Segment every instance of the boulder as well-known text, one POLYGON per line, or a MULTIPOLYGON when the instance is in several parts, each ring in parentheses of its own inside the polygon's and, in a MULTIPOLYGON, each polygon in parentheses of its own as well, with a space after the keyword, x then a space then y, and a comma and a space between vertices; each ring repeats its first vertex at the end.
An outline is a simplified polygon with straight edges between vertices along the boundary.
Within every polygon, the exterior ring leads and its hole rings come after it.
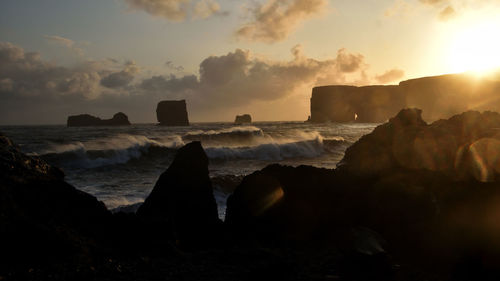
POLYGON ((252 119, 250 114, 245 114, 241 115, 237 115, 235 119, 235 124, 248 124, 252 122, 252 119))
POLYGON ((65 260, 69 259, 87 262, 91 259, 91 252, 96 251, 95 244, 108 224, 111 215, 102 202, 98 201, 95 197, 78 190, 63 180, 64 176, 62 171, 48 164, 40 158, 26 155, 7 137, 0 135, 0 238, 0 249, 0 264, 12 264, 16 266, 49 262, 54 259, 65 260))
POLYGON ((208 159, 202 147, 200 142, 191 142, 179 149, 171 165, 159 178, 150 194, 139 208, 136 214, 141 218, 171 227, 175 238, 182 246, 189 247, 202 246, 212 242, 221 223, 218 217, 217 205, 213 194, 213 190, 208 171, 208 159))
POLYGON ((84 114, 72 116, 69 116, 67 122, 67 126, 70 127, 96 126, 127 126, 132 124, 129 121, 127 116, 123 112, 118 112, 110 119, 101 119, 88 114, 84 114))
POLYGON ((418 109, 404 109, 386 123, 377 127, 372 133, 364 136, 346 150, 345 155, 339 164, 339 169, 345 170, 358 175, 372 175, 391 172, 395 170, 424 170, 444 173, 455 179, 473 178, 481 182, 496 181, 500 172, 500 113, 468 111, 445 120, 438 120, 431 124, 426 123, 421 119, 422 111, 418 109))
POLYGON ((158 103, 156 111, 157 115, 157 119, 160 125, 171 126, 189 126, 188 114, 186 107, 186 100, 180 100, 177 101, 173 100, 169 100, 167 101, 162 101, 158 103))

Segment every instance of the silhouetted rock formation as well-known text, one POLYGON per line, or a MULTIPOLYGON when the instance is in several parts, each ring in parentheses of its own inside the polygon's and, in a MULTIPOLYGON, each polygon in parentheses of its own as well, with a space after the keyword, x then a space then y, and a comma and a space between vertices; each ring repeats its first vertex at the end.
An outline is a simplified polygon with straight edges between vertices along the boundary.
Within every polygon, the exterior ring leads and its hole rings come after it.
POLYGON ((448 118, 455 114, 469 110, 487 110, 500 111, 500 81, 482 79, 466 74, 455 74, 432 77, 427 77, 403 81, 397 86, 367 86, 363 87, 347 86, 323 86, 313 88, 311 100, 311 122, 318 122, 385 122, 402 108, 409 107, 415 107, 423 109, 423 118, 429 122, 443 118, 448 118))
POLYGON ((192 142, 179 149, 170 167, 160 176, 151 193, 137 211, 139 217, 172 226, 174 234, 177 240, 186 245, 209 243, 216 239, 216 233, 221 223, 218 218, 217 207, 213 193, 212 185, 208 173, 208 159, 202 147, 200 142, 192 142))
POLYGON ((405 100, 398 86, 368 86, 364 87, 346 86, 324 86, 313 88, 311 100, 311 122, 324 122, 328 121, 341 122, 383 122, 396 113, 405 106, 405 100))
POLYGON ((247 124, 252 122, 252 119, 250 114, 245 114, 241 115, 237 115, 235 119, 235 124, 247 124))
POLYGON ((131 125, 128 119, 127 115, 121 112, 117 112, 111 119, 101 119, 88 114, 84 114, 72 116, 69 116, 67 122, 67 126, 70 127, 96 126, 124 126, 131 125))
POLYGON ((64 181, 62 172, 39 159, 22 154, 7 137, 0 136, 0 247, 0 277, 16 280, 30 279, 105 280, 195 280, 206 277, 211 280, 254 280, 258 279, 295 280, 335 279, 344 280, 500 280, 500 229, 498 225, 500 194, 500 113, 469 111, 428 125, 424 122, 419 109, 405 109, 351 146, 337 169, 324 169, 307 166, 291 167, 274 164, 240 179, 235 177, 217 178, 214 183, 229 190, 237 186, 227 202, 226 221, 221 226, 208 173, 208 159, 199 142, 190 143, 180 149, 171 165, 160 177, 150 195, 139 209, 137 214, 111 213, 93 197, 75 189, 64 181))
POLYGON ((60 170, 49 165, 39 158, 25 155, 6 137, 0 134, 0 238, 0 246, 2 250, 0 254, 0 264, 14 267, 20 264, 44 262, 50 263, 57 259, 61 261, 71 259, 85 263, 89 262, 91 252, 96 250, 95 245, 97 237, 103 232, 111 216, 106 207, 92 196, 76 189, 63 180, 64 174, 60 170))
POLYGON ((441 274, 459 276, 498 278, 500 274, 500 266, 495 262, 500 255, 500 245, 497 241, 500 231, 488 218, 497 212, 500 195, 499 177, 500 149, 500 114, 489 112, 466 112, 446 120, 440 120, 428 125, 421 118, 421 109, 404 109, 387 123, 379 126, 371 133, 363 137, 348 149, 338 169, 332 170, 303 166, 295 168, 277 165, 271 165, 246 177, 229 198, 227 204, 226 223, 238 236, 256 240, 267 245, 319 245, 323 247, 335 246, 343 253, 355 251, 357 257, 378 256, 375 262, 385 260, 384 252, 389 252, 395 258, 441 274))
POLYGON ((498 168, 500 161, 500 114, 495 112, 484 112, 470 111, 454 116, 447 120, 439 120, 429 125, 423 121, 421 115, 422 111, 418 109, 404 109, 387 123, 377 127, 371 134, 364 136, 357 142, 347 149, 344 158, 340 164, 340 168, 354 173, 367 175, 384 173, 402 169, 435 171, 444 173, 453 178, 463 179, 472 177, 479 181, 492 181, 497 180, 500 172, 498 168))
POLYGON ((187 114, 186 104, 185 100, 181 100, 177 101, 169 100, 171 101, 162 101, 158 103, 156 111, 157 115, 157 119, 160 125, 173 126, 189 126, 188 113, 187 114))

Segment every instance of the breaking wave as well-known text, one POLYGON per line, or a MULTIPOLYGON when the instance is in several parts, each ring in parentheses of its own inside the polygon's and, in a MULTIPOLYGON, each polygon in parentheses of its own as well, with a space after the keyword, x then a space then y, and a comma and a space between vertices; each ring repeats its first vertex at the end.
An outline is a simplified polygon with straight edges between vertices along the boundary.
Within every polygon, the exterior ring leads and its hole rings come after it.
POLYGON ((107 139, 99 139, 86 143, 78 142, 67 144, 53 146, 51 149, 41 153, 41 157, 50 162, 64 167, 75 168, 95 168, 99 167, 126 163, 134 159, 138 159, 145 156, 156 157, 168 157, 173 155, 176 149, 185 144, 179 137, 176 137, 161 141, 148 138, 144 136, 120 135, 113 138, 107 139))
POLYGON ((253 145, 264 141, 269 140, 270 137, 265 134, 262 129, 252 126, 239 126, 217 130, 197 131, 189 132, 181 138, 185 141, 195 141, 193 140, 201 141, 205 144, 212 146, 223 145, 253 145))
POLYGON ((49 149, 40 153, 40 156, 49 162, 64 168, 94 168, 127 163, 131 161, 147 164, 154 160, 160 161, 173 158, 177 149, 192 140, 201 140, 208 157, 215 160, 251 159, 267 161, 278 161, 291 158, 312 158, 330 152, 346 142, 341 138, 325 139, 317 132, 307 132, 297 131, 287 136, 267 136, 260 128, 249 126, 247 127, 236 127, 214 131, 200 131, 187 133, 183 136, 176 135, 160 138, 150 138, 140 135, 131 135, 123 134, 108 138, 103 138, 82 142, 76 142, 65 144, 55 144, 49 149))
POLYGON ((210 147, 205 149, 206 152, 209 158, 216 159, 222 159, 226 160, 233 159, 252 159, 272 161, 279 161, 287 158, 312 157, 316 157, 324 153, 322 142, 321 138, 316 139, 286 143, 271 143, 263 144, 251 147, 210 147))

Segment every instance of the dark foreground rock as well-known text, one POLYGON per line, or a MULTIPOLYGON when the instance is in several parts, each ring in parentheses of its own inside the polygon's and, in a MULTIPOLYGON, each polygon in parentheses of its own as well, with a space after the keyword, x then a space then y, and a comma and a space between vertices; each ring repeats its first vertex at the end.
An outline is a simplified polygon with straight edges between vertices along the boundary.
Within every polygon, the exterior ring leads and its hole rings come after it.
POLYGON ((10 266, 18 264, 33 263, 40 261, 47 263, 69 259, 77 260, 82 263, 88 263, 91 258, 91 251, 97 251, 95 244, 109 220, 111 215, 102 203, 92 196, 76 189, 63 180, 64 174, 60 170, 49 165, 39 158, 25 155, 7 137, 0 135, 0 246, 1 250, 0 261, 1 266, 10 266))
POLYGON ((498 155, 500 148, 496 131, 500 126, 500 115, 496 113, 468 112, 428 125, 421 118, 421 110, 407 109, 359 140, 347 150, 338 170, 331 170, 302 166, 296 168, 277 165, 271 165, 244 178, 228 200, 226 222, 235 234, 243 239, 255 240, 264 245, 293 245, 297 247, 322 247, 339 250, 349 267, 361 260, 371 260, 369 264, 382 262, 379 266, 390 267, 389 256, 400 264, 410 265, 442 279, 461 280, 494 280, 500 277, 500 244, 497 239, 500 235, 500 229, 491 220, 491 216, 496 216, 500 199, 500 184, 498 180, 498 155))
POLYGON ((170 167, 161 175, 151 193, 137 211, 137 215, 142 218, 171 226, 176 240, 185 245, 204 244, 213 242, 217 237, 222 222, 218 218, 217 208, 208 171, 208 159, 202 147, 200 142, 191 142, 180 149, 170 167))
POLYGON ((439 120, 431 124, 424 123, 421 116, 422 112, 418 109, 404 109, 388 122, 378 127, 370 134, 364 136, 357 142, 346 150, 345 157, 341 162, 340 168, 356 174, 373 175, 396 170, 421 170, 441 172, 452 178, 465 180, 472 178, 482 182, 492 182, 497 181, 500 170, 500 114, 495 112, 484 112, 470 111, 454 116, 447 120, 439 120))
POLYGON ((102 119, 88 114, 84 114, 72 116, 69 116, 67 122, 67 126, 70 127, 96 126, 126 126, 131 125, 128 119, 127 115, 121 112, 117 112, 111 119, 102 119))
POLYGON ((6 136, 0 138, 0 276, 1 280, 299 280, 500 280, 500 230, 499 223, 500 189, 497 158, 500 148, 496 131, 500 124, 499 113, 468 112, 429 124, 422 121, 419 109, 405 109, 349 148, 339 168, 333 170, 304 166, 295 167, 272 165, 243 178, 217 178, 214 183, 230 190, 237 184, 227 203, 226 221, 222 224, 217 217, 217 209, 208 172, 208 160, 199 142, 192 142, 179 150, 171 166, 161 175, 149 197, 136 214, 119 212, 113 215, 95 198, 76 189, 64 181, 62 172, 37 158, 23 155, 6 136))
POLYGON ((162 101, 158 103, 156 111, 157 115, 157 119, 160 125, 171 126, 189 126, 188 114, 186 107, 186 100, 180 100, 177 101, 173 100, 169 100, 167 101, 162 101))
POLYGON ((252 119, 250 114, 245 114, 241 115, 237 115, 234 122, 236 124, 248 124, 252 122, 252 119))

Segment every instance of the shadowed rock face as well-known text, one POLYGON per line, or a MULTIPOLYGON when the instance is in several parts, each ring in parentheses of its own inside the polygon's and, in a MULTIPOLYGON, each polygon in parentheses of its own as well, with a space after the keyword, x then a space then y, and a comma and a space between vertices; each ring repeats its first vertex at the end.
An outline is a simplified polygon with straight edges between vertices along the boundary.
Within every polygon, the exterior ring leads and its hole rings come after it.
POLYGON ((251 115, 249 114, 245 114, 243 115, 237 115, 235 119, 235 124, 240 124, 251 123, 252 121, 251 115))
POLYGON ((360 140, 347 149, 344 157, 340 164, 340 168, 356 174, 373 175, 402 169, 411 170, 424 170, 444 173, 453 178, 458 179, 473 178, 478 181, 485 182, 496 181, 500 174, 500 114, 495 112, 484 112, 470 111, 454 116, 447 120, 439 120, 429 125, 422 120, 422 111, 418 109, 404 109, 388 122, 377 127, 371 134, 363 136, 360 140))
POLYGON ((324 86, 313 88, 311 100, 311 122, 325 122, 329 121, 338 122, 384 122, 391 116, 395 115, 405 104, 404 98, 398 86, 368 86, 364 87, 346 86, 324 86))
POLYGON ((67 122, 67 126, 70 127, 94 126, 127 126, 132 124, 129 121, 127 116, 123 112, 118 112, 110 119, 101 119, 97 117, 92 116, 88 114, 84 114, 72 116, 69 116, 67 122))
POLYGON ((305 245, 318 244, 325 248, 332 245, 339 249, 347 248, 369 256, 386 251, 398 259, 449 275, 473 280, 487 276, 492 280, 500 278, 500 267, 497 261, 500 256, 499 229, 496 220, 500 204, 500 113, 471 111, 429 124, 422 121, 422 111, 418 109, 404 109, 386 123, 377 127, 373 132, 361 138, 347 150, 340 166, 335 171, 304 166, 294 167, 271 165, 244 178, 227 201, 226 223, 238 236, 256 240, 269 245, 305 245))
POLYGON ((433 121, 443 118, 448 118, 455 114, 469 110, 487 110, 500 111, 500 81, 477 78, 466 74, 456 74, 421 78, 404 81, 396 86, 367 86, 363 87, 345 86, 325 86, 313 88, 311 100, 311 122, 385 122, 402 108, 411 107, 421 108, 423 112, 423 120, 433 121))
POLYGON ((189 126, 188 113, 187 114, 186 104, 185 100, 180 100, 178 101, 162 101, 158 103, 156 111, 157 115, 157 119, 160 125, 171 126, 189 126))
POLYGON ((185 245, 194 245, 212 242, 221 222, 218 218, 217 207, 208 171, 208 159, 202 147, 200 142, 192 142, 179 149, 171 166, 160 176, 151 193, 137 211, 139 217, 149 220, 170 225, 176 238, 185 245))
POLYGON ((0 263, 26 263, 44 261, 48 262, 57 257, 64 260, 70 258, 88 263, 89 253, 94 247, 95 239, 103 230, 111 215, 103 204, 90 195, 78 190, 63 180, 64 174, 58 169, 49 165, 39 158, 25 155, 6 137, 0 134, 0 238, 0 247, 2 251, 0 255, 0 263))

